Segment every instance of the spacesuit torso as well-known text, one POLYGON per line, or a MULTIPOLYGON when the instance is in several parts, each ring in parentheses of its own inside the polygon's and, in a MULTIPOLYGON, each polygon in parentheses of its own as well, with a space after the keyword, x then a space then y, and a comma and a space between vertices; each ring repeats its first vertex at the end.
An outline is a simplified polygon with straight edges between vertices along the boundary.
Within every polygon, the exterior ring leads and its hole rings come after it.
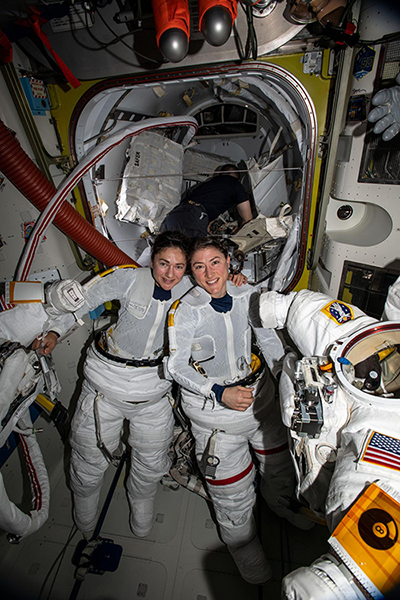
MULTIPOLYGON (((228 280, 227 291, 233 300, 231 310, 223 313, 215 311, 210 304, 211 296, 203 289, 196 287, 183 297, 173 315, 173 326, 169 326, 170 354, 168 361, 168 369, 172 376, 184 389, 183 394, 185 409, 192 419, 192 411, 197 412, 198 407, 202 409, 201 419, 207 418, 211 424, 215 419, 221 424, 221 419, 232 424, 246 417, 216 402, 212 389, 213 384, 227 385, 241 380, 251 373, 251 327, 249 321, 249 305, 251 296, 255 293, 253 287, 246 285, 237 288, 228 280)), ((262 350, 268 365, 272 370, 276 362, 281 358, 283 351, 281 343, 273 331, 263 341, 262 350)), ((246 411, 247 416, 260 409, 257 399, 246 411)), ((270 385, 268 394, 273 396, 274 388, 270 385)))
MULTIPOLYGON (((118 268, 108 275, 94 278, 84 286, 85 303, 75 314, 78 319, 103 303, 112 300, 119 300, 121 305, 116 324, 109 327, 106 336, 108 353, 120 358, 151 359, 162 356, 166 346, 165 331, 166 314, 172 302, 193 286, 187 276, 171 290, 171 298, 167 300, 160 300, 153 298, 154 282, 150 269, 118 268)), ((96 345, 92 344, 88 351, 84 367, 84 376, 97 391, 112 399, 126 401, 135 397, 135 401, 150 401, 160 398, 170 387, 170 382, 165 379, 162 373, 162 365, 155 367, 144 366, 139 368, 128 367, 107 358, 96 350, 96 345)), ((49 328, 63 335, 72 324, 71 315, 62 315, 53 321, 49 328)))

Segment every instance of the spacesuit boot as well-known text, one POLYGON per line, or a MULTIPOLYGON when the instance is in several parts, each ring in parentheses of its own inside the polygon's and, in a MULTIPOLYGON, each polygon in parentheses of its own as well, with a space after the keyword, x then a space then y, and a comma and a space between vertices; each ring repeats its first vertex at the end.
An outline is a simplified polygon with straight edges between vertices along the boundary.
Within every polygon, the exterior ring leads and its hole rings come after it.
POLYGON ((228 543, 228 548, 243 579, 249 583, 259 585, 266 583, 272 576, 272 570, 271 566, 267 560, 261 545, 256 535, 251 541, 244 545, 239 547, 229 544, 228 543))
POLYGON ((143 500, 131 500, 129 497, 130 513, 130 519, 129 521, 131 530, 136 537, 144 538, 148 536, 154 524, 154 498, 143 500))

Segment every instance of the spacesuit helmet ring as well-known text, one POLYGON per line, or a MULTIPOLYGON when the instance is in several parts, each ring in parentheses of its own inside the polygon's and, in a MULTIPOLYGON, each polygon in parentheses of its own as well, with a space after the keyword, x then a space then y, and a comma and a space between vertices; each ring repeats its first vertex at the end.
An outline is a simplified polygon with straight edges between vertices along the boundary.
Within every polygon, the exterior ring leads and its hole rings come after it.
POLYGON ((400 397, 400 323, 387 321, 371 324, 341 340, 334 344, 330 353, 340 385, 352 396, 364 402, 382 406, 395 400, 400 397))

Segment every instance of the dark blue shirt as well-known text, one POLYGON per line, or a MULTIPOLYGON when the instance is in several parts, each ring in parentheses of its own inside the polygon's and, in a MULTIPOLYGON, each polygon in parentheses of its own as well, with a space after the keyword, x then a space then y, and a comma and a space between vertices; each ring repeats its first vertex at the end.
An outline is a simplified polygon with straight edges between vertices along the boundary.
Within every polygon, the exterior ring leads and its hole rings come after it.
POLYGON ((160 286, 155 283, 153 293, 153 298, 157 300, 165 301, 171 299, 171 291, 169 290, 165 290, 160 286))

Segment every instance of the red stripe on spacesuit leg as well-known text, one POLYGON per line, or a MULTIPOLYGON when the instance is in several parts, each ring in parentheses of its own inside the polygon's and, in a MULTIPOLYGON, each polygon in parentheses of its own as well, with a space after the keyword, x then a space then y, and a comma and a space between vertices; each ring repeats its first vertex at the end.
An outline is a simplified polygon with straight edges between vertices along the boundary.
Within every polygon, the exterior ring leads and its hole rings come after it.
POLYGON ((28 445, 23 435, 21 434, 19 435, 28 472, 28 474, 32 487, 33 496, 32 503, 32 509, 39 511, 42 507, 42 492, 40 484, 35 467, 30 454, 28 445))
POLYGON ((226 485, 228 485, 236 482, 242 479, 249 473, 250 473, 253 467, 253 462, 251 461, 249 465, 245 470, 238 474, 229 478, 216 480, 213 480, 206 478, 207 483, 211 485, 221 486, 226 485))
POLYGON ((289 446, 287 442, 286 443, 278 447, 270 449, 265 450, 261 450, 254 448, 253 449, 257 454, 264 455, 269 455, 276 454, 283 451, 284 450, 288 449, 289 446))

